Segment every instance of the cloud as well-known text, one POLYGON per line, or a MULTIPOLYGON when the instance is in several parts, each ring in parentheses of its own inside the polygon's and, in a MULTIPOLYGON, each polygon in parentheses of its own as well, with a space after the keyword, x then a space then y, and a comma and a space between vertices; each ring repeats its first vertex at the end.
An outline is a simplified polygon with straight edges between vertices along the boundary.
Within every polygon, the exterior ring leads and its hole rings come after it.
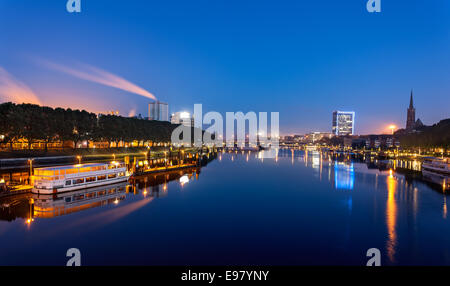
POLYGON ((0 100, 7 102, 24 103, 41 104, 41 102, 35 93, 25 84, 17 79, 12 75, 5 70, 4 68, 0 67, 0 100))
POLYGON ((151 99, 156 100, 155 96, 146 90, 117 75, 111 73, 96 67, 90 65, 84 64, 78 64, 79 68, 70 67, 49 61, 40 59, 41 60, 37 60, 40 64, 50 69, 68 74, 75 77, 85 80, 101 84, 107 86, 112 87, 143 96, 151 99))

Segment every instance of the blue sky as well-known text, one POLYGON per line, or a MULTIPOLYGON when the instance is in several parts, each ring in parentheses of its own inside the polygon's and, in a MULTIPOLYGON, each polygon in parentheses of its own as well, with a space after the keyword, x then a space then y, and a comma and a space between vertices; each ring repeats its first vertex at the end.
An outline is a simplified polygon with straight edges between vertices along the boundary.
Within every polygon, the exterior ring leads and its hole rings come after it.
POLYGON ((450 1, 442 0, 382 1, 382 13, 366 12, 366 0, 340 1, 336 0, 312 1, 257 0, 128 1, 82 0, 82 13, 72 15, 66 11, 66 0, 0 0, 0 67, 34 92, 45 105, 81 108, 97 112, 114 109, 127 116, 132 110, 146 116, 148 98, 122 90, 77 78, 42 65, 40 59, 69 67, 76 67, 82 64, 96 67, 121 77, 149 91, 162 101, 169 102, 170 112, 193 109, 194 103, 202 103, 204 112, 215 110, 224 114, 228 111, 279 111, 281 134, 303 133, 311 131, 330 131, 332 110, 351 110, 356 112, 356 133, 363 134, 386 131, 385 127, 393 123, 404 127, 410 90, 414 89, 417 115, 426 125, 450 117, 450 1))

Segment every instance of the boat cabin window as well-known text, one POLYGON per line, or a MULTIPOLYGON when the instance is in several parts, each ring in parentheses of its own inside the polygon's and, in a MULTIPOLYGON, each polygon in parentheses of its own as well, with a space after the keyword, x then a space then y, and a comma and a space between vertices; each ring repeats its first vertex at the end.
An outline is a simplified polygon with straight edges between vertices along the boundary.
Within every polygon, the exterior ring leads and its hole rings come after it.
POLYGON ((84 179, 75 179, 77 180, 73 180, 73 184, 79 184, 84 183, 84 179))
POLYGON ((76 168, 73 168, 65 170, 65 172, 67 175, 70 174, 74 174, 78 173, 78 169, 76 168))
POLYGON ((86 198, 95 198, 96 194, 95 192, 91 192, 93 193, 88 193, 86 194, 86 198))
POLYGON ((55 176, 54 171, 48 170, 41 170, 37 169, 39 170, 35 170, 34 174, 38 176, 55 176))
POLYGON ((86 180, 86 182, 92 182, 96 181, 96 177, 88 177, 84 180, 86 180))
POLYGON ((115 174, 110 174, 108 175, 108 179, 116 178, 117 176, 117 174, 113 173, 115 174))
POLYGON ((75 195, 73 198, 74 201, 83 200, 85 196, 83 195, 85 194, 81 194, 79 195, 75 195))
POLYGON ((83 172, 84 174, 84 172, 88 172, 92 171, 90 167, 85 167, 83 168, 79 168, 79 172, 83 172))
POLYGON ((67 186, 70 186, 71 185, 71 181, 69 180, 65 182, 66 187, 67 186))
POLYGON ((92 170, 90 171, 99 171, 106 170, 106 167, 104 166, 96 166, 91 168, 92 170))
POLYGON ((105 180, 106 179, 106 175, 101 175, 103 176, 97 176, 97 180, 101 181, 99 180, 105 180))

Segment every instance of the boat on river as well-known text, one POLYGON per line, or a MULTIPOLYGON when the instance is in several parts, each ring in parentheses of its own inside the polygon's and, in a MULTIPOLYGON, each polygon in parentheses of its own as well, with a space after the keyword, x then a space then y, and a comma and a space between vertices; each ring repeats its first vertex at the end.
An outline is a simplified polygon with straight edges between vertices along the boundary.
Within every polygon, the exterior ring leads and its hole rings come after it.
POLYGON ((428 157, 423 160, 422 166, 422 175, 424 179, 430 182, 437 184, 442 185, 444 190, 450 189, 450 158, 440 158, 428 157))
POLYGON ((53 194, 100 186, 112 184, 127 181, 130 176, 124 162, 113 162, 109 163, 93 163, 63 166, 59 166, 40 168, 35 169, 31 178, 33 188, 31 192, 41 194, 53 194))

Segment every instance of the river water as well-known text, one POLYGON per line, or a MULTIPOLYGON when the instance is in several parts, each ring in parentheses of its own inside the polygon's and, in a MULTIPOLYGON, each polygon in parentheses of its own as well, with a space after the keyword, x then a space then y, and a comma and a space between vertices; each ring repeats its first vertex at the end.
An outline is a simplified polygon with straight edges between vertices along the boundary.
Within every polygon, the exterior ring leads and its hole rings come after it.
POLYGON ((365 252, 372 247, 380 249, 382 265, 450 265, 450 224, 447 213, 447 196, 423 182, 407 178, 398 173, 368 168, 367 164, 347 160, 335 161, 314 152, 280 150, 277 159, 264 159, 261 153, 223 153, 205 167, 142 177, 136 185, 122 184, 52 196, 27 195, 0 200, 0 265, 65 265, 68 259, 65 254, 69 248, 79 248, 82 265, 365 265, 368 259, 365 252))

